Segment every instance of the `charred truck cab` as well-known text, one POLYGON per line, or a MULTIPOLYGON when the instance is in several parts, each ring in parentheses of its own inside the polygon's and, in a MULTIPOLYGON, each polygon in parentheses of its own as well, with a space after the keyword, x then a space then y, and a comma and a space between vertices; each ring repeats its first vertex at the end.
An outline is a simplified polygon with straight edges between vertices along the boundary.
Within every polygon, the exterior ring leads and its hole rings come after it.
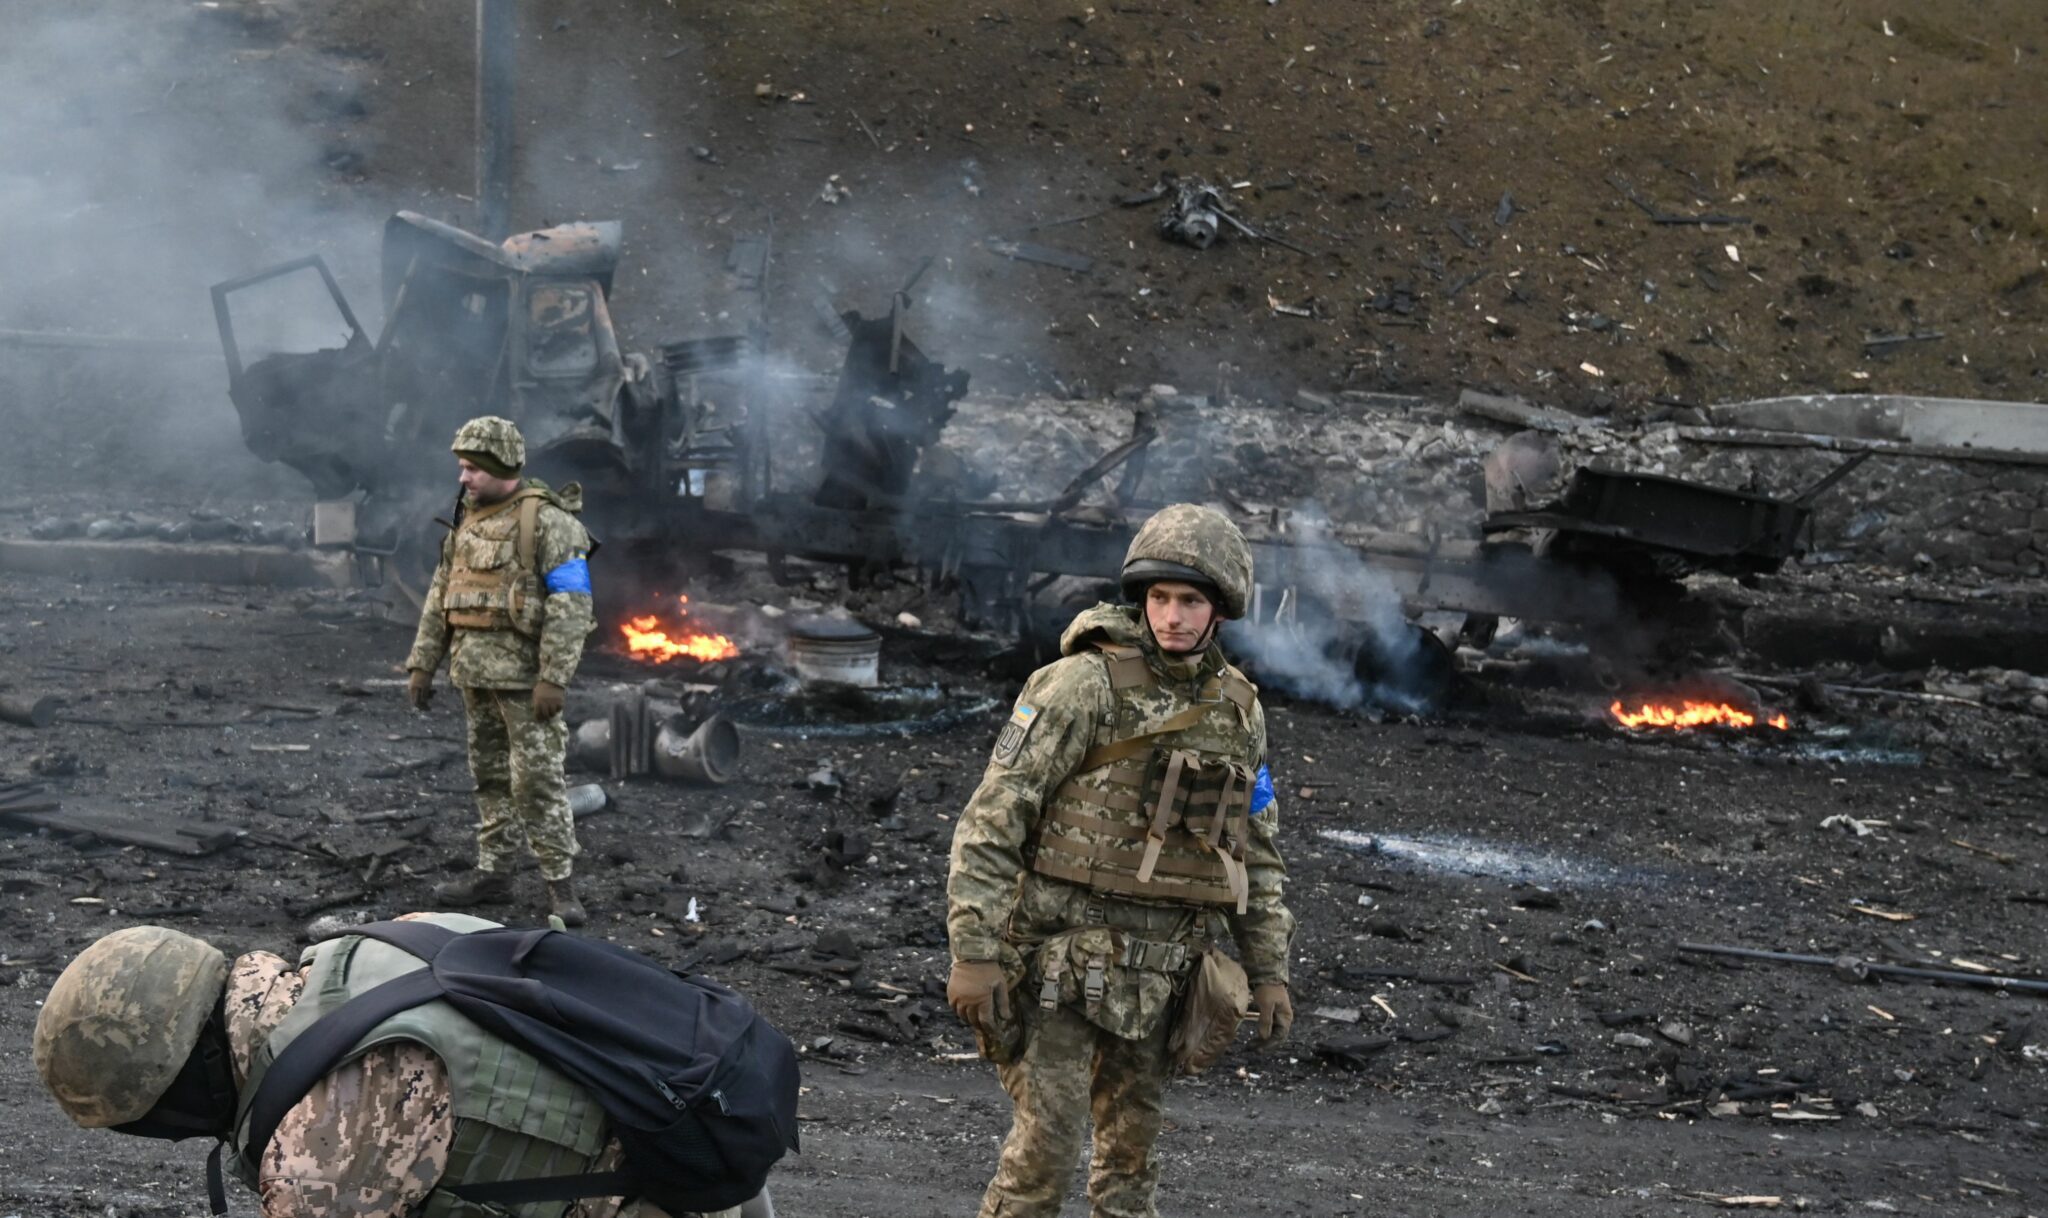
POLYGON ((382 257, 383 328, 372 340, 317 254, 213 286, 214 309, 245 442, 256 456, 289 465, 309 478, 324 510, 316 514, 316 540, 351 546, 360 554, 398 556, 400 576, 417 565, 406 558, 439 540, 431 518, 446 512, 454 487, 446 440, 465 419, 489 413, 514 419, 529 442, 529 466, 552 481, 581 480, 593 505, 662 497, 665 412, 647 358, 621 350, 608 305, 623 232, 619 222, 572 223, 515 235, 496 246, 454 226, 402 211, 384 226, 382 257), (235 294, 283 276, 317 273, 348 336, 340 348, 263 355, 245 364, 235 328, 235 294))

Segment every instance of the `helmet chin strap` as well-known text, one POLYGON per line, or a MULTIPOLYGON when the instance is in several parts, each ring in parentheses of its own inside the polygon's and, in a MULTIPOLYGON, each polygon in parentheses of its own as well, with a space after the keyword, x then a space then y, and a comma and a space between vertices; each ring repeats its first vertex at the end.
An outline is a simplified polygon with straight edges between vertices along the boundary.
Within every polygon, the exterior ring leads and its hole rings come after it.
POLYGON ((1213 615, 1210 623, 1192 647, 1184 651, 1174 651, 1167 649, 1154 632, 1149 617, 1141 608, 1139 615, 1146 636, 1163 656, 1174 659, 1192 659, 1204 653, 1214 642, 1222 619, 1213 615))

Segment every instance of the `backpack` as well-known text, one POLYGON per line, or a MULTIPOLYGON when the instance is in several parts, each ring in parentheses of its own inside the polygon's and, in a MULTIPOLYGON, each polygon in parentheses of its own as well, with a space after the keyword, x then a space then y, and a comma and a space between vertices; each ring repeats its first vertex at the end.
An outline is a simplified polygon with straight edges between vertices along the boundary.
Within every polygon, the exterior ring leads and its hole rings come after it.
POLYGON ((597 1196, 640 1197, 675 1215, 741 1205, 762 1191, 771 1166, 797 1148, 798 1063, 794 1047, 736 992, 707 978, 677 974, 629 949, 548 929, 497 927, 463 933, 422 921, 385 921, 346 930, 427 960, 428 967, 401 975, 344 1003, 290 1042, 267 1070, 249 1104, 248 1159, 257 1161, 283 1118, 376 1024, 415 1006, 441 999, 481 1027, 535 1055, 583 1087, 602 1108, 624 1154, 616 1171, 449 1186, 464 1201, 505 1206, 597 1196))

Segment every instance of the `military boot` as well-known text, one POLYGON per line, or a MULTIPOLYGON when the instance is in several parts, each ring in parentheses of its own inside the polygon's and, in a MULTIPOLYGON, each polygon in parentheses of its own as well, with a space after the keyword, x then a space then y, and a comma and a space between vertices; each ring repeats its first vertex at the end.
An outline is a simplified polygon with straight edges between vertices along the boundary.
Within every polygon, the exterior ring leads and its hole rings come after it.
POLYGON ((509 901, 513 895, 512 877, 508 873, 478 869, 461 878, 434 885, 433 897, 438 907, 455 909, 485 904, 497 904, 509 901))
POLYGON ((550 914, 560 919, 564 926, 575 928, 584 925, 587 919, 586 911, 575 895, 572 878, 564 877, 563 879, 546 881, 546 888, 550 914))

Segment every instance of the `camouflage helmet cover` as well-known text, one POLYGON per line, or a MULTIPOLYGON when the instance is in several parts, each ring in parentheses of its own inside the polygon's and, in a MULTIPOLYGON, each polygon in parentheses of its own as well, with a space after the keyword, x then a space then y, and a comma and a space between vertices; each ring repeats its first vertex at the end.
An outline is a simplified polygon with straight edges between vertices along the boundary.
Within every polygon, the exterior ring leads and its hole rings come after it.
POLYGON ((223 952, 198 939, 164 927, 136 926, 108 934, 80 953, 59 976, 38 1014, 32 1045, 33 1062, 46 1087, 74 1122, 85 1128, 111 1127, 140 1119, 161 1099, 190 1056, 225 986, 230 964, 223 952))
POLYGON ((470 420, 459 428, 451 445, 451 451, 473 460, 480 455, 490 460, 476 463, 489 467, 493 463, 500 468, 489 471, 502 477, 512 476, 525 465, 526 447, 522 434, 512 421, 499 416, 481 416, 470 420))
POLYGON ((1143 586, 1156 581, 1176 579, 1206 583, 1214 589, 1223 618, 1242 618, 1249 598, 1253 575, 1252 555, 1246 539, 1236 525, 1216 510, 1196 504, 1175 504, 1164 509, 1146 521, 1132 541, 1123 564, 1122 581, 1126 595, 1135 598, 1143 586), (1199 581, 1188 579, 1189 574, 1201 577, 1199 581))

